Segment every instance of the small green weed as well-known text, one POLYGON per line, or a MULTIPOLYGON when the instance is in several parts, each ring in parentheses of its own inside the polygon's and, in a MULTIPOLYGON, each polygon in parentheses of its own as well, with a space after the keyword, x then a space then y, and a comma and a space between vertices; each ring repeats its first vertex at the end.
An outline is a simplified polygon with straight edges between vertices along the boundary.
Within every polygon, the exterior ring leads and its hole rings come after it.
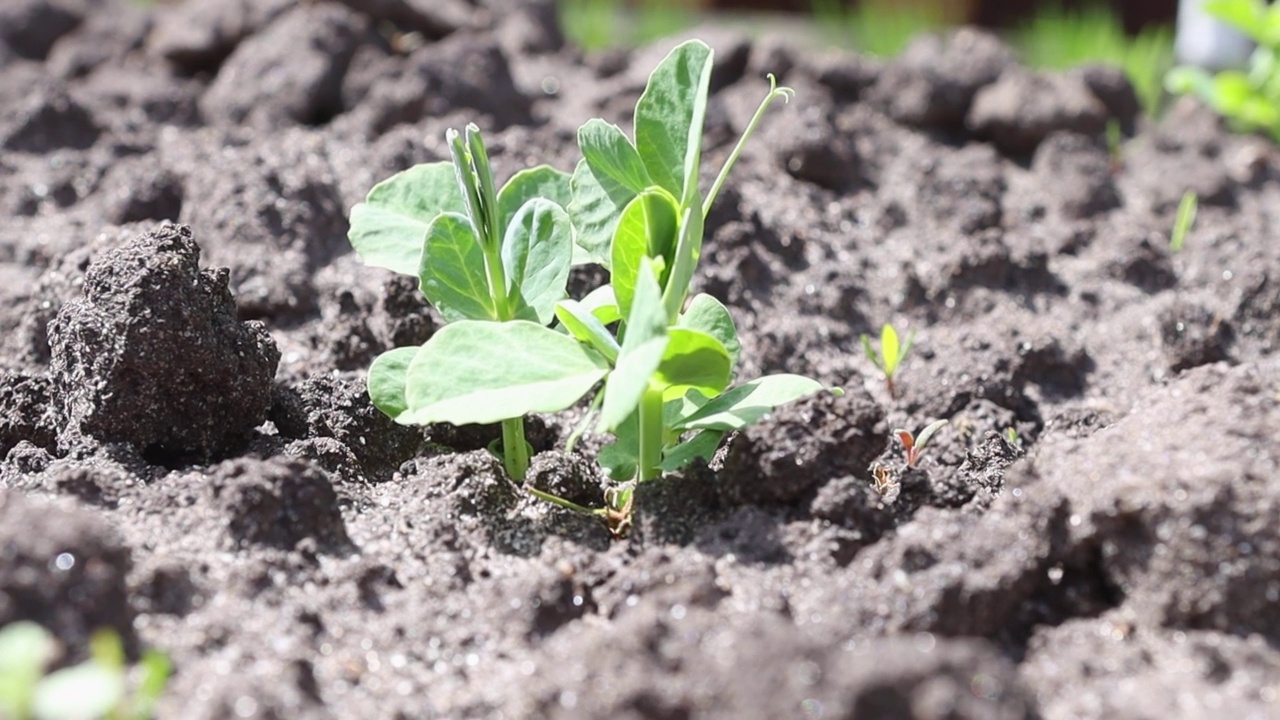
POLYGON ((1179 204, 1175 221, 1170 237, 1169 248, 1172 253, 1177 253, 1181 251, 1184 245, 1187 235, 1193 226, 1196 218, 1198 207, 1198 195, 1193 191, 1188 190, 1184 193, 1179 204))
POLYGON ((695 20, 692 12, 678 0, 644 0, 629 4, 619 0, 558 0, 557 9, 562 28, 570 42, 587 51, 595 51, 613 48, 638 46, 679 32, 693 25, 695 20))
POLYGON ((903 3, 899 0, 863 0, 851 8, 842 0, 811 0, 810 6, 815 22, 833 44, 843 47, 850 47, 860 52, 877 57, 891 57, 900 53, 916 35, 940 29, 964 18, 954 16, 954 4, 943 1, 903 3))
POLYGON ((1226 119, 1232 128, 1239 132, 1264 131, 1280 143, 1280 5, 1269 5, 1263 0, 1207 0, 1202 7, 1206 12, 1242 31, 1257 43, 1247 71, 1227 70, 1211 75, 1200 68, 1181 66, 1170 71, 1166 78, 1166 87, 1175 94, 1193 94, 1226 119))
POLYGON ((1145 28, 1135 36, 1128 36, 1116 11, 1105 5, 1097 4, 1070 10, 1051 4, 1043 6, 1024 27, 1014 33, 1013 39, 1028 66, 1049 70, 1064 70, 1086 64, 1097 63, 1118 67, 1126 72, 1147 115, 1156 116, 1160 110, 1163 90, 1162 78, 1173 63, 1173 33, 1169 27, 1145 28))
POLYGON ((90 659, 80 664, 45 673, 58 653, 56 641, 47 630, 32 622, 15 622, 0 629, 0 718, 7 720, 68 720, 106 718, 113 720, 147 720, 152 717, 155 704, 167 684, 171 669, 167 656, 157 651, 147 651, 136 667, 128 667, 121 641, 113 631, 96 632, 90 643, 90 659))
POLYGON ((891 398, 897 397, 895 379, 898 370, 912 348, 915 335, 914 330, 909 334, 905 343, 901 342, 899 334, 892 324, 886 324, 882 327, 879 350, 873 348, 871 338, 866 334, 861 334, 860 339, 865 355, 882 373, 888 393, 891 398))

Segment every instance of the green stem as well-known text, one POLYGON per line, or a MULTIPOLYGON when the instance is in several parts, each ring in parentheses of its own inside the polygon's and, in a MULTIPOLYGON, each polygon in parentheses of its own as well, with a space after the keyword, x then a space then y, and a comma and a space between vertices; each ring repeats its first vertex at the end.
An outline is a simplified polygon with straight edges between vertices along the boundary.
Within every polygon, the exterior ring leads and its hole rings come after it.
POLYGON ((662 448, 664 444, 663 407, 663 396, 662 389, 646 388, 639 407, 639 427, 638 480, 642 482, 655 479, 661 475, 662 448))
POLYGON ((774 100, 782 97, 786 103, 794 96, 794 90, 788 87, 777 87, 775 75, 769 74, 771 88, 769 93, 762 101, 721 170, 703 204, 703 214, 705 218, 728 177, 731 170, 743 150, 748 139, 754 132, 765 113, 774 100))
POLYGON ((500 252, 496 248, 491 251, 487 246, 483 251, 486 268, 486 276, 498 321, 505 321, 513 319, 509 298, 507 294, 505 272, 502 263, 500 252))
POLYGON ((572 511, 587 515, 599 516, 604 514, 604 510, 589 508, 552 494, 537 489, 530 486, 525 486, 525 490, 534 497, 572 511))
POLYGON ((522 482, 528 469, 529 461, 528 447, 525 438, 523 417, 518 417, 502 421, 502 446, 504 466, 509 476, 513 481, 522 482))

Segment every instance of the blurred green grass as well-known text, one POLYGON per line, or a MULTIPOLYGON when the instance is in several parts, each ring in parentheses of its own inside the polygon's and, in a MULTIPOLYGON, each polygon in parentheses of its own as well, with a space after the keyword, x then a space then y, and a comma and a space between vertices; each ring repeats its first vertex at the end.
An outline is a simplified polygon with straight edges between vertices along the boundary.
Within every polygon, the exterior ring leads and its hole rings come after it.
MULTIPOLYGON (((1134 35, 1127 34, 1116 11, 1100 3, 1073 10, 1053 2, 1043 5, 1027 22, 1003 34, 1030 67, 1043 70, 1064 70, 1086 64, 1106 64, 1125 70, 1148 116, 1159 114, 1164 96, 1162 78, 1173 63, 1173 31, 1170 26, 1147 28, 1134 35)), ((823 45, 850 49, 878 57, 891 57, 901 52, 915 35, 948 27, 962 21, 963 3, 941 0, 906 2, 899 0, 864 0, 851 8, 844 0, 810 0, 809 32, 823 45)), ((570 41, 589 51, 641 45, 696 25, 701 16, 682 0, 559 0, 560 20, 570 41)), ((744 26, 760 28, 771 22, 766 15, 744 26)))

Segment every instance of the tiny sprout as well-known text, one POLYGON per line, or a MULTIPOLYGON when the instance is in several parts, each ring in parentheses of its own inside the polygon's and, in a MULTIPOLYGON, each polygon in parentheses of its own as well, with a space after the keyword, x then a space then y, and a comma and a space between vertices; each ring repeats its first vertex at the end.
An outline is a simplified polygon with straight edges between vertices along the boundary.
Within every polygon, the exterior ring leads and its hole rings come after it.
POLYGON ((1016 428, 1011 426, 1006 428, 1005 435, 1006 440, 1011 446, 1018 447, 1020 443, 1020 435, 1016 428))
POLYGON ((907 466, 912 468, 916 466, 927 444, 938 429, 947 424, 948 420, 944 419, 929 424, 915 437, 909 430, 899 428, 893 431, 898 437, 904 448, 907 466))
POLYGON ((1171 252, 1177 253, 1182 250, 1186 237, 1195 222, 1198 208, 1198 196, 1194 191, 1189 190, 1184 193, 1179 204, 1174 226, 1170 237, 1169 248, 1171 252))
POLYGON ((1123 131, 1120 121, 1115 118, 1110 118, 1105 127, 1105 136, 1109 160, 1109 168, 1111 173, 1117 173, 1124 167, 1123 146, 1123 131))
POLYGON ((914 330, 909 334, 905 343, 901 345, 898 333, 892 324, 885 324, 881 330, 880 346, 878 354, 872 346, 870 337, 865 333, 861 335, 861 342, 865 353, 868 358, 882 373, 885 379, 885 383, 890 397, 896 397, 896 388, 894 382, 894 378, 899 367, 910 351, 913 344, 915 335, 914 330))

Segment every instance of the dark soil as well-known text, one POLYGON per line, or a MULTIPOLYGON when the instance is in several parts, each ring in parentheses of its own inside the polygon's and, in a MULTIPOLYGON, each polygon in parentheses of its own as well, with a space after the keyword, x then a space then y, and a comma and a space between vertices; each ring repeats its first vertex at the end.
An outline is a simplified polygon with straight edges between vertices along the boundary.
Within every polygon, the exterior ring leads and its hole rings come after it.
MULTIPOLYGON (((1124 77, 1102 68, 1048 76, 1025 70, 997 39, 971 30, 920 41, 891 64, 700 28, 719 53, 708 122, 708 166, 717 169, 776 71, 798 92, 794 103, 769 115, 711 216, 700 287, 729 303, 743 335, 744 378, 781 371, 806 373, 849 391, 793 405, 731 440, 716 461, 641 487, 632 537, 613 542, 602 524, 525 497, 484 451, 493 428, 399 428, 369 406, 361 373, 383 349, 425 341, 439 324, 410 281, 362 266, 346 245, 346 213, 377 180, 414 163, 445 158, 444 130, 478 121, 502 176, 539 161, 572 168, 576 127, 593 115, 624 123, 649 71, 671 44, 588 57, 565 45, 547 0, 345 1, 190 0, 146 9, 125 0, 4 0, 0 25, 0 621, 36 619, 79 654, 94 627, 115 627, 132 650, 163 648, 177 666, 160 716, 202 718, 1272 718, 1280 709, 1280 155, 1267 140, 1231 135, 1204 108, 1180 101, 1159 124, 1142 119, 1124 77), (917 336, 891 398, 857 343, 888 321, 917 336), (917 468, 906 468, 890 429, 949 419, 917 468), (1185 189, 1199 192, 1201 212, 1181 254, 1166 249, 1176 207, 1185 189), (1110 118, 1133 130, 1117 164, 1100 137, 1110 118)), ((561 451, 575 416, 531 418, 532 482, 588 503, 596 500, 595 438, 570 457, 561 451)))

